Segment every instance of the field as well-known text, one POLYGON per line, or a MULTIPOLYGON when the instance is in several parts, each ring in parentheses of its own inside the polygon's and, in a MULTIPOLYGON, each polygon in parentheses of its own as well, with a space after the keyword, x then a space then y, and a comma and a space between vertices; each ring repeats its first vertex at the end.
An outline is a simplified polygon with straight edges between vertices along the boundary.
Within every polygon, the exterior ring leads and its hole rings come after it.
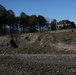
POLYGON ((15 48, 11 45, 10 40, 11 40, 10 36, 6 35, 7 36, 1 36, 0 39, 0 75, 76 75, 76 53, 75 55, 76 51, 76 29, 70 29, 68 30, 63 30, 51 31, 39 33, 40 32, 36 33, 30 33, 20 34, 14 35, 14 41, 18 46, 18 48, 15 48))
POLYGON ((3 75, 76 75, 76 57, 75 53, 73 56, 72 54, 70 55, 71 54, 65 55, 66 54, 61 55, 60 53, 60 55, 56 55, 52 54, 51 55, 41 54, 36 54, 32 55, 31 53, 31 55, 25 54, 24 55, 20 54, 13 54, 7 55, 9 54, 3 55, 4 54, 0 55, 0 74, 3 75))

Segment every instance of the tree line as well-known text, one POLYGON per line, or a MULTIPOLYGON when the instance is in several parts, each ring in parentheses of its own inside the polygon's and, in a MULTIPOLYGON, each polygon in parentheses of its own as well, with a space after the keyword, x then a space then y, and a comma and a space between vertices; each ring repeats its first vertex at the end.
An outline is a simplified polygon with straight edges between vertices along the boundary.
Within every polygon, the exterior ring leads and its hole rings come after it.
MULTIPOLYGON (((3 6, 0 4, 0 35, 5 35, 9 33, 10 34, 17 33, 18 32, 22 33, 29 32, 36 32, 40 31, 41 32, 45 30, 56 30, 56 23, 57 23, 56 19, 55 19, 49 23, 45 17, 41 15, 35 16, 37 15, 32 15, 30 16, 26 14, 24 13, 26 12, 21 12, 19 16, 16 16, 14 12, 12 11, 14 10, 9 9, 11 10, 8 10, 3 6)), ((71 21, 63 20, 71 23, 73 29, 74 26, 75 28, 75 23, 74 22, 70 22, 71 21)))

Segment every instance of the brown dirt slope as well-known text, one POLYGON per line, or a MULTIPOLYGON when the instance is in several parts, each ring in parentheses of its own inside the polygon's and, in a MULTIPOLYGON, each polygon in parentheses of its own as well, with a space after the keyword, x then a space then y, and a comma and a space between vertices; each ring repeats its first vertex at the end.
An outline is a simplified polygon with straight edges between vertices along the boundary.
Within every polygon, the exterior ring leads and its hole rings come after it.
POLYGON ((15 35, 14 40, 14 41, 18 46, 18 48, 15 48, 11 45, 10 40, 11 40, 10 36, 6 35, 8 36, 0 36, 0 53, 15 53, 28 54, 26 53, 31 54, 31 53, 34 54, 44 54, 42 53, 46 54, 59 53, 76 53, 76 29, 71 29, 67 30, 64 30, 50 31, 39 33, 40 32, 36 33, 28 33, 17 35, 15 35))

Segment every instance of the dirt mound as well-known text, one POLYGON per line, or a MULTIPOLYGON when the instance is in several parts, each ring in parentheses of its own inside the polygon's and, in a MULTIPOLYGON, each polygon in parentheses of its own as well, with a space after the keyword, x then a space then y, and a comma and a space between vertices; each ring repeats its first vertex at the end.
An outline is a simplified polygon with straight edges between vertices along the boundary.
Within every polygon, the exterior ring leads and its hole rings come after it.
POLYGON ((76 29, 70 29, 68 30, 63 30, 51 31, 39 33, 40 32, 36 33, 27 33, 19 35, 16 37, 14 38, 16 38, 15 42, 17 42, 18 48, 14 48, 10 43, 10 38, 7 37, 9 36, 1 36, 0 39, 0 53, 17 53, 28 54, 26 53, 30 54, 31 53, 35 54, 48 53, 46 54, 55 53, 61 53, 65 52, 63 53, 69 53, 67 52, 72 53, 70 52, 75 53, 76 51, 76 29))

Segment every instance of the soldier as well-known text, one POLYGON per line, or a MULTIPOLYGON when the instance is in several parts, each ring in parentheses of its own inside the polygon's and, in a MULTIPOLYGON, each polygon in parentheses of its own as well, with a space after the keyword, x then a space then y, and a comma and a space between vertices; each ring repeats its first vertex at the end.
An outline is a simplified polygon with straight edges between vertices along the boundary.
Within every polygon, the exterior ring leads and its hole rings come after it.
POLYGON ((14 48, 18 48, 18 44, 17 46, 16 40, 14 40, 14 36, 12 34, 11 37, 10 43, 14 48))
POLYGON ((18 32, 17 34, 18 30, 15 25, 12 29, 11 34, 11 38, 10 43, 14 48, 18 48, 18 32))

